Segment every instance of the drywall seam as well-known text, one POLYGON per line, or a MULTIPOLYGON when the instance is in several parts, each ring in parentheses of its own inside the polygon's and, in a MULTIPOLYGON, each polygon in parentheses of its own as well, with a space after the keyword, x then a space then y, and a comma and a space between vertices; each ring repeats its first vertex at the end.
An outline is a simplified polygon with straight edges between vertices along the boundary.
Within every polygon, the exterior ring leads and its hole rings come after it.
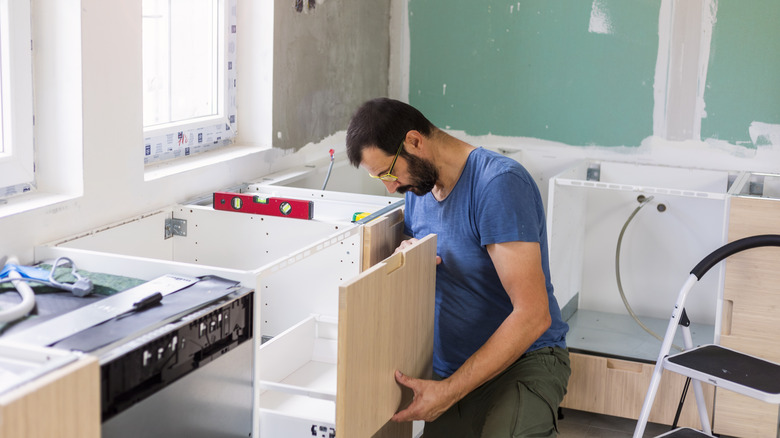
POLYGON ((409 97, 410 67, 410 36, 409 21, 408 0, 391 0, 389 29, 390 41, 390 68, 388 92, 389 96, 403 101, 408 103, 409 97))
POLYGON ((673 9, 673 0, 662 0, 659 15, 659 28, 658 30, 659 40, 654 82, 653 136, 665 138, 667 129, 667 113, 666 109, 668 94, 668 85, 671 36, 673 9))
POLYGON ((704 94, 706 87, 706 81, 711 47, 712 31, 716 20, 718 5, 718 0, 703 0, 701 30, 700 52, 699 57, 698 88, 694 119, 693 138, 699 140, 701 139, 701 120, 706 117, 706 108, 704 98, 704 94))
POLYGON ((693 138, 697 103, 701 32, 703 0, 686 1, 680 0, 673 0, 669 57, 669 73, 667 79, 667 89, 665 138, 672 140, 683 140, 693 138))
POLYGON ((401 83, 401 94, 408 101, 410 89, 410 28, 409 19, 408 2, 404 0, 401 0, 403 4, 403 19, 402 23, 403 27, 402 34, 404 38, 402 42, 402 53, 403 53, 401 70, 403 73, 403 79, 401 83))

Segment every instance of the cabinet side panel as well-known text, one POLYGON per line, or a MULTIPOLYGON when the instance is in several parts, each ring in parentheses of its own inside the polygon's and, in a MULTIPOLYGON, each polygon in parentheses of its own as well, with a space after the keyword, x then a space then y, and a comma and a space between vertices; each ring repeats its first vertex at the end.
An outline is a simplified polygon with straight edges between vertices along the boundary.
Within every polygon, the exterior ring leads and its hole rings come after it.
POLYGON ((403 236, 404 217, 402 209, 397 209, 381 217, 366 224, 363 229, 363 250, 362 269, 366 270, 392 254, 400 243, 403 236))
POLYGON ((86 357, 76 362, 68 365, 22 387, 0 396, 0 437, 36 438, 55 437, 70 438, 100 438, 100 391, 99 366, 96 358, 86 357))
POLYGON ((337 435, 343 438, 370 437, 383 428, 399 407, 410 401, 410 394, 403 393, 393 376, 396 369, 410 376, 428 378, 431 372, 432 361, 435 271, 436 236, 430 235, 404 251, 393 255, 365 272, 355 280, 341 287, 339 301, 338 365, 336 417, 337 435))
MULTIPOLYGON (((780 306, 780 252, 778 247, 755 248, 728 257, 725 263, 723 322, 721 329, 721 343, 725 346, 772 361, 780 362, 780 352, 776 338, 780 325, 777 310, 780 306)), ((718 388, 716 397, 714 425, 714 433, 737 436, 776 436, 778 417, 777 407, 718 388)), ((732 197, 730 206, 728 240, 732 241, 749 236, 764 234, 780 234, 780 200, 762 198, 732 197)))

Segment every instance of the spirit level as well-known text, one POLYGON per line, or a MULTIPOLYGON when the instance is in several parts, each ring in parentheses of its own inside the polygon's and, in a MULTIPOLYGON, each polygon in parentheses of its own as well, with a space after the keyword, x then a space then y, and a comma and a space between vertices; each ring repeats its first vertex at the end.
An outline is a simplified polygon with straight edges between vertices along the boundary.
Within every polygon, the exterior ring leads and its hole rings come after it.
POLYGON ((213 196, 213 208, 217 210, 236 211, 244 213, 288 217, 302 219, 313 219, 313 202, 296 199, 268 197, 264 197, 257 195, 223 192, 215 192, 213 196))

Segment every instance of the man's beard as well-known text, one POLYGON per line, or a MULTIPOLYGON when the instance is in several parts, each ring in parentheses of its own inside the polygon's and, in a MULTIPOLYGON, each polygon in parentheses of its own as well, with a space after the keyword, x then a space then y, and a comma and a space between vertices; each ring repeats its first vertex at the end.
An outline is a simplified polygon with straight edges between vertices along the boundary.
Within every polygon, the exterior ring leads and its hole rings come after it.
POLYGON ((429 161, 410 154, 403 154, 404 157, 408 164, 408 173, 411 175, 412 183, 408 185, 398 187, 396 191, 403 194, 409 191, 419 196, 425 195, 433 189, 438 178, 438 171, 434 165, 429 161))

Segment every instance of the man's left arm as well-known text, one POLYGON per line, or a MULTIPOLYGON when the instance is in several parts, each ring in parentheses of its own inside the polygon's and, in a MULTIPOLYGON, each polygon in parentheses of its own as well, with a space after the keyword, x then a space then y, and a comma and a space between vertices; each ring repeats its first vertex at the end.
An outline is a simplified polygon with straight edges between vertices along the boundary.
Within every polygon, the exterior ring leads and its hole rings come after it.
POLYGON ((441 381, 414 379, 395 372, 398 382, 414 391, 414 401, 405 409, 395 414, 392 419, 398 421, 424 420, 432 421, 467 394, 503 371, 520 357, 551 325, 545 276, 542 267, 540 246, 538 242, 523 242, 515 241, 488 245, 487 249, 503 286, 511 301, 513 310, 482 347, 475 352, 454 374, 441 381))

